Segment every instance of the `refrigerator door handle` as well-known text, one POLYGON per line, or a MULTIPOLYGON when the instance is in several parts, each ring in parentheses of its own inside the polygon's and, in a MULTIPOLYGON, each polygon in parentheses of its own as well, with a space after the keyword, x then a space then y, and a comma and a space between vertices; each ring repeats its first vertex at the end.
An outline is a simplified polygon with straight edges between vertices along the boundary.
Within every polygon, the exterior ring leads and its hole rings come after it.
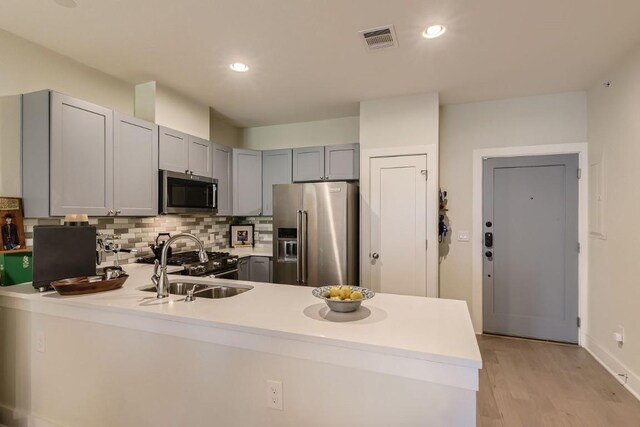
POLYGON ((302 264, 301 275, 301 281, 303 284, 306 282, 307 272, 307 217, 307 211, 301 210, 302 216, 302 261, 301 266, 302 264))
POLYGON ((296 215, 296 282, 299 283, 301 282, 301 266, 302 258, 301 254, 302 246, 301 248, 302 218, 302 210, 297 210, 296 215))

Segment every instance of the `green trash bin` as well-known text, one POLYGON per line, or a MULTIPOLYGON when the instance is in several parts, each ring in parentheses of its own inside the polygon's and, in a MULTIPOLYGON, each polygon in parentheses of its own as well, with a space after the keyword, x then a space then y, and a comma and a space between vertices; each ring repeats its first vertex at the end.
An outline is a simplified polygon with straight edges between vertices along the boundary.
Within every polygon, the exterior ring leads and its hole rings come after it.
POLYGON ((6 252, 0 253, 0 285, 3 286, 13 285, 32 281, 32 251, 20 251, 18 252, 6 252))

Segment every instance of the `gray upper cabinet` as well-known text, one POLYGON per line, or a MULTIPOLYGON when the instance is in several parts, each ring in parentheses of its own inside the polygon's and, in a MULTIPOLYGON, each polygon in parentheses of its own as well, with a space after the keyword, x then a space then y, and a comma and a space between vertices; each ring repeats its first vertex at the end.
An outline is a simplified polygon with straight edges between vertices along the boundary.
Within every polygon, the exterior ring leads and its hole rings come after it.
POLYGON ((210 141, 200 138, 172 129, 160 125, 159 130, 159 169, 182 173, 189 173, 200 176, 208 177, 212 177, 212 144, 210 141))
POLYGON ((334 145, 325 147, 325 180, 336 181, 359 180, 359 144, 334 145))
POLYGON ((297 148, 293 149, 293 182, 310 182, 322 180, 324 177, 325 150, 324 146, 319 146, 317 147, 313 147, 297 148))
POLYGON ((113 114, 111 110, 52 91, 51 96, 50 187, 50 214, 55 217, 73 213, 86 213, 90 215, 107 215, 112 208, 113 183, 113 114))
POLYGON ((113 147, 114 155, 114 186, 113 193, 115 214, 126 216, 154 216, 158 214, 158 126, 154 124, 120 113, 114 112, 114 141, 113 147))
POLYGON ((46 90, 22 95, 22 177, 25 217, 39 218, 77 213, 85 213, 92 216, 126 215, 135 216, 151 216, 157 214, 158 129, 156 125, 118 113, 106 108, 51 91, 46 90))
POLYGON ((238 149, 233 148, 232 153, 233 164, 232 167, 233 215, 238 216, 253 216, 261 214, 262 206, 262 152, 254 150, 238 149))
POLYGON ((351 144, 298 148, 293 150, 293 182, 314 182, 326 180, 333 181, 346 181, 359 179, 359 143, 351 144))
POLYGON ((272 200, 272 186, 275 184, 288 184, 292 183, 292 149, 277 150, 262 151, 263 176, 262 183, 263 187, 262 194, 262 215, 271 216, 273 211, 272 200))
POLYGON ((187 173, 189 169, 189 135, 160 125, 159 130, 159 169, 182 173, 187 173))
POLYGON ((195 175, 212 178, 212 143, 207 140, 193 136, 189 136, 188 146, 189 148, 188 160, 189 166, 189 172, 195 175))
POLYGON ((223 216, 230 216, 233 212, 232 189, 232 149, 223 145, 212 143, 212 177, 218 180, 218 215, 223 216))

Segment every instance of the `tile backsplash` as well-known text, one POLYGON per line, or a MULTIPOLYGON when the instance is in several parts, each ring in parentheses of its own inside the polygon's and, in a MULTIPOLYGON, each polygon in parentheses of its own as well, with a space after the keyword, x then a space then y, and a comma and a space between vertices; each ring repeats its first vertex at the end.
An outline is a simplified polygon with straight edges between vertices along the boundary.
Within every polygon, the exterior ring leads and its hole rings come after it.
MULTIPOLYGON (((272 243, 272 217, 220 217, 203 214, 201 215, 166 215, 154 217, 112 217, 90 218, 89 223, 96 226, 99 233, 106 234, 114 234, 120 237, 114 241, 127 249, 136 249, 138 253, 119 253, 119 259, 122 264, 134 262, 137 257, 153 255, 149 245, 155 242, 156 236, 161 232, 168 232, 173 235, 182 232, 192 233, 204 242, 206 249, 217 250, 229 247, 229 224, 255 223, 255 232, 254 239, 256 247, 270 247, 272 243)), ((24 219, 26 243, 30 249, 33 244, 33 226, 38 225, 58 225, 64 222, 63 218, 41 219, 31 219, 24 219)), ((195 249, 195 243, 185 240, 181 240, 172 245, 175 251, 182 251, 195 249)), ((104 260, 108 263, 113 262, 114 256, 109 253, 104 260)))

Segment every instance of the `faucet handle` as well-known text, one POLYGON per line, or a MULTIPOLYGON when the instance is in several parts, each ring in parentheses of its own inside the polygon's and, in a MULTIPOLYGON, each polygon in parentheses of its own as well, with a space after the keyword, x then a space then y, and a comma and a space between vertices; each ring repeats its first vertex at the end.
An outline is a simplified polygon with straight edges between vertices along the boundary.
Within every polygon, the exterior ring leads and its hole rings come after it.
POLYGON ((195 286, 194 288, 187 290, 185 300, 185 302, 190 302, 195 300, 194 292, 195 290, 195 286))
POLYGON ((199 254, 199 258, 200 262, 205 262, 209 261, 209 258, 205 250, 200 250, 198 254, 199 254))

